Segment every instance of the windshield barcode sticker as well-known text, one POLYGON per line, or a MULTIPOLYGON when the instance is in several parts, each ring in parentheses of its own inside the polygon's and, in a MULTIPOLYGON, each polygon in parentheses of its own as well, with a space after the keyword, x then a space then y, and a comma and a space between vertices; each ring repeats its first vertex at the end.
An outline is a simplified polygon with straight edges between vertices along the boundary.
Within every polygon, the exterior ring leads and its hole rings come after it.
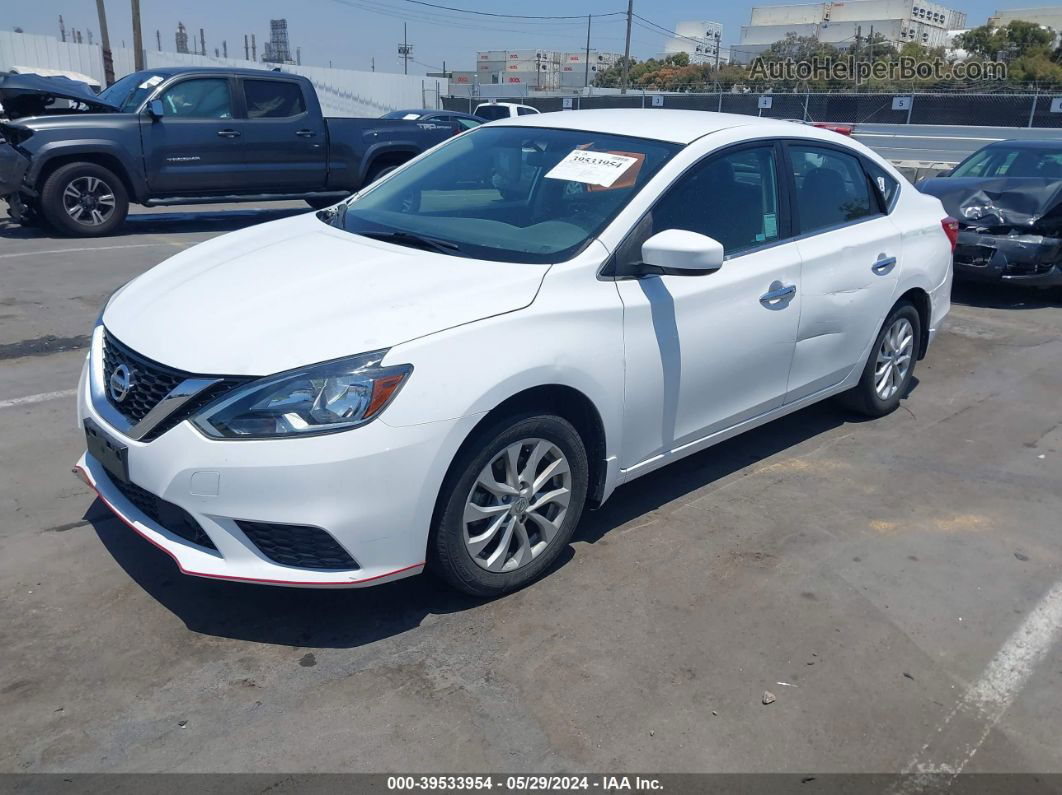
POLYGON ((577 182, 605 187, 609 187, 639 160, 635 157, 582 150, 573 150, 545 175, 546 178, 577 182))

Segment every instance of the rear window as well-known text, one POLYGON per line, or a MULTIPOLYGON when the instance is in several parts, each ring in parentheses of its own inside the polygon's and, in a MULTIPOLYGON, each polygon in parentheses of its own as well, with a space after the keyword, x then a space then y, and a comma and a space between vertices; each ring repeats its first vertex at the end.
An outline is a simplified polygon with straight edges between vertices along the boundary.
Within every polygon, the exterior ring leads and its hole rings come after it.
POLYGON ((877 202, 870 192, 870 185, 858 157, 832 149, 793 144, 789 146, 797 193, 797 209, 802 234, 844 224, 880 213, 877 202))
POLYGON ((511 117, 508 106, 492 105, 482 105, 477 108, 475 115, 490 120, 495 120, 511 117))
POLYGON ((305 103, 301 87, 294 82, 270 80, 243 80, 248 119, 273 118, 286 118, 299 115, 306 111, 305 103))

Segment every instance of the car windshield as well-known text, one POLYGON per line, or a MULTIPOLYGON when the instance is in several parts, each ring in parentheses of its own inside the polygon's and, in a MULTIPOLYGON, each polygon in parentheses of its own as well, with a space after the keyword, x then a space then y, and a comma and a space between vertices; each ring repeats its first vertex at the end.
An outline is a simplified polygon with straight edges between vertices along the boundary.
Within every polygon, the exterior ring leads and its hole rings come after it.
POLYGON ((442 251, 452 255, 507 262, 545 263, 568 260, 587 245, 681 146, 677 144, 601 133, 526 127, 485 127, 457 137, 333 211, 322 212, 322 219, 355 234, 442 251))
POLYGON ((100 93, 99 98, 116 107, 122 112, 135 112, 146 97, 163 81, 164 77, 150 72, 136 72, 122 78, 100 93))
POLYGON ((477 107, 475 115, 488 120, 496 120, 510 117, 510 110, 508 106, 493 104, 488 104, 477 107))
POLYGON ((977 152, 957 167, 951 176, 956 177, 1013 178, 1036 178, 1056 180, 1062 179, 1062 146, 1055 150, 1042 148, 991 146, 977 152))

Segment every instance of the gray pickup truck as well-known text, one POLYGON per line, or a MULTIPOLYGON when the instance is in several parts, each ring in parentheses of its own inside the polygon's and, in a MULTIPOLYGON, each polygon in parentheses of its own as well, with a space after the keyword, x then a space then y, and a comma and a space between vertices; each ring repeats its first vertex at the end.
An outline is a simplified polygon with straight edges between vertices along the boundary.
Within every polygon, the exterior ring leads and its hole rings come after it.
POLYGON ((316 208, 332 204, 458 131, 453 125, 401 120, 324 117, 313 85, 303 76, 265 70, 185 67, 148 70, 127 75, 96 96, 76 83, 27 75, 0 77, 0 100, 6 120, 0 120, 0 196, 6 197, 11 217, 26 225, 41 217, 59 232, 77 236, 102 236, 114 232, 124 220, 130 203, 153 205, 303 199, 316 208))

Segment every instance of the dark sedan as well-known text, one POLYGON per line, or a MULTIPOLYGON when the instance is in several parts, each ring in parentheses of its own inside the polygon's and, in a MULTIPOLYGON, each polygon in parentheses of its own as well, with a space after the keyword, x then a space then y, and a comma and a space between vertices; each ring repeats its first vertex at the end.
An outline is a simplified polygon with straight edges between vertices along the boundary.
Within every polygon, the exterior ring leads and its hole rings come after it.
POLYGON ((960 227, 954 262, 956 276, 1045 287, 1062 285, 1062 141, 1011 141, 992 143, 972 154, 946 175, 919 182, 918 189, 940 199, 948 213, 959 221, 960 227))

